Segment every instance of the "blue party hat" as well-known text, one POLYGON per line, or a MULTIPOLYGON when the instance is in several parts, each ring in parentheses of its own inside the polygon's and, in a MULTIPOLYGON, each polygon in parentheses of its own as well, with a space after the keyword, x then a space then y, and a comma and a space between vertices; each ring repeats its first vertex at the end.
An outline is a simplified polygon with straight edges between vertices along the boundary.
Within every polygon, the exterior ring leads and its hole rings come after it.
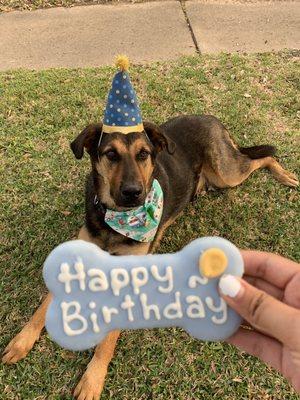
POLYGON ((119 133, 127 134, 131 132, 143 132, 144 128, 142 122, 141 113, 135 91, 132 86, 128 72, 129 62, 128 58, 125 56, 118 56, 115 64, 119 67, 120 71, 114 76, 111 89, 109 93, 105 111, 102 131, 106 133, 121 132, 119 133))

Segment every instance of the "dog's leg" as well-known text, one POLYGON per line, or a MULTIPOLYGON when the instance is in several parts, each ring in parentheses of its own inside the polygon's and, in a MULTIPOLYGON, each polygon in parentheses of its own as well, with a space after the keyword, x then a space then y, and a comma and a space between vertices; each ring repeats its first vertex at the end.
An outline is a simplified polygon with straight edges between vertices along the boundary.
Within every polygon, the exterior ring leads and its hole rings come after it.
POLYGON ((298 186, 299 182, 297 176, 294 174, 284 169, 274 158, 270 157, 265 157, 265 158, 257 160, 253 160, 254 163, 254 161, 258 161, 258 163, 254 164, 257 167, 253 169, 262 168, 266 167, 265 168, 269 169, 271 173, 274 177, 277 180, 281 183, 287 186, 294 187, 298 186), (261 164, 259 164, 259 161, 261 161, 261 164))
POLYGON ((198 180, 193 197, 193 200, 197 198, 200 194, 204 194, 206 191, 206 183, 205 176, 202 170, 201 171, 198 177, 198 180))
POLYGON ((34 344, 38 339, 43 328, 45 324, 45 317, 47 309, 52 297, 52 296, 49 292, 43 302, 33 315, 29 321, 24 327, 19 334, 18 334, 13 338, 4 351, 2 361, 9 364, 15 363, 24 358, 32 348, 34 344))
POLYGON ((204 155, 202 163, 202 171, 207 185, 217 188, 225 188, 237 186, 247 179, 252 172, 263 167, 269 169, 274 178, 284 185, 292 187, 296 187, 299 183, 296 175, 285 170, 273 157, 276 150, 273 146, 267 145, 260 145, 248 147, 238 147, 231 138, 228 131, 218 122, 215 121, 208 133, 207 139, 204 145, 204 155))
POLYGON ((86 370, 80 381, 77 386, 74 392, 74 396, 79 400, 98 400, 100 396, 103 389, 105 379, 107 372, 108 366, 113 356, 116 345, 120 332, 118 331, 113 331, 107 335, 105 339, 97 346, 93 357, 88 365, 86 370))
MULTIPOLYGON (((29 321, 24 327, 19 334, 16 335, 7 346, 4 351, 3 354, 2 362, 10 364, 15 363, 24 358, 32 348, 34 344, 38 339, 43 328, 44 329, 46 312, 49 304, 51 301, 52 296, 49 292, 40 306, 33 315, 29 321)), ((82 228, 79 234, 79 238, 85 240, 91 241, 85 228, 82 228)))
POLYGON ((296 175, 285 170, 274 158, 269 156, 258 159, 252 159, 242 156, 243 157, 242 161, 231 162, 230 171, 219 164, 217 168, 213 168, 209 165, 205 165, 203 169, 207 182, 218 188, 225 188, 237 186, 247 179, 252 172, 263 167, 269 169, 274 178, 284 185, 292 187, 296 187, 299 183, 296 175))
POLYGON ((172 217, 167 221, 160 226, 158 231, 153 241, 150 246, 150 252, 153 253, 156 251, 164 234, 166 229, 181 215, 181 211, 179 214, 174 217, 172 217))
MULTIPOLYGON (((101 394, 107 372, 108 366, 113 356, 116 345, 120 332, 118 331, 114 331, 109 334, 106 337, 96 348, 95 352, 92 359, 88 365, 85 372, 74 391, 74 396, 79 400, 98 400, 101 394)), ((150 243, 140 243, 134 246, 117 245, 116 249, 110 249, 115 254, 121 255, 132 254, 147 254, 150 247, 150 243)), ((80 239, 96 243, 97 245, 101 244, 97 240, 91 237, 84 226, 80 231, 78 237, 80 239)))
POLYGON ((226 180, 229 186, 234 186, 238 185, 248 178, 251 173, 256 170, 261 168, 265 168, 269 169, 274 178, 284 185, 292 187, 296 187, 299 183, 297 178, 295 174, 291 173, 286 170, 272 157, 266 157, 259 159, 252 159, 247 170, 243 173, 241 173, 239 177, 234 177, 231 180, 230 177, 226 177, 226 180))

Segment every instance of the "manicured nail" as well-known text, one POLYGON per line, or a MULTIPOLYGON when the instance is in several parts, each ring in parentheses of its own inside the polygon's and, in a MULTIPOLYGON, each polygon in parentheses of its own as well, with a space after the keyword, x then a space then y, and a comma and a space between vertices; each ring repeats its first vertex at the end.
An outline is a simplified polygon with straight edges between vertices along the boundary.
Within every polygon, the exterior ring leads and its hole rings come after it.
POLYGON ((231 275, 223 275, 220 279, 219 284, 219 288, 222 294, 223 294, 232 298, 236 297, 240 291, 242 287, 240 281, 235 277, 231 275))

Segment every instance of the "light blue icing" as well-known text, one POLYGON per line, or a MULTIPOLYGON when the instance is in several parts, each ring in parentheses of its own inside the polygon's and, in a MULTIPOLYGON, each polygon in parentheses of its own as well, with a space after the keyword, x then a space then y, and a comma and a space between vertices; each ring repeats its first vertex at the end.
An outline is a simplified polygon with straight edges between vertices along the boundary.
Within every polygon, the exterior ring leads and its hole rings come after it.
POLYGON ((208 280, 201 275, 199 269, 199 258, 204 251, 210 248, 220 248, 228 258, 228 266, 224 273, 240 276, 244 273, 243 260, 239 251, 231 242, 218 237, 206 237, 195 240, 178 252, 172 254, 133 256, 112 256, 95 245, 81 240, 70 241, 57 246, 47 258, 44 265, 43 274, 46 285, 54 297, 48 309, 46 317, 46 328, 51 338, 61 346, 73 350, 83 350, 93 347, 103 340, 107 333, 116 329, 158 328, 176 326, 184 329, 195 338, 213 341, 223 340, 231 336, 239 327, 241 319, 232 309, 228 307, 218 293, 218 282, 220 277, 208 280), (68 284, 61 277, 61 272, 68 268, 71 275, 76 274, 75 263, 79 263, 79 267, 86 276, 80 280, 76 279, 69 281, 70 293, 66 292, 68 284), (122 268, 122 275, 117 278, 128 277, 129 281, 125 287, 121 288, 118 296, 114 285, 112 289, 111 273, 115 273, 118 268, 122 268), (148 305, 155 305, 159 308, 157 312, 150 311, 150 319, 145 319, 147 312, 142 306, 146 294, 148 305), (110 323, 104 320, 103 307, 115 308, 119 314, 112 314, 110 323), (144 267, 138 276, 134 293, 132 274, 137 272, 136 267, 144 267), (168 310, 168 305, 175 302, 176 297, 180 306, 178 310, 168 310), (157 266, 157 271, 161 277, 165 277, 165 282, 159 281, 153 272, 153 265, 157 266), (75 301, 80 309, 79 315, 73 315, 75 308, 69 304, 75 301), (171 286, 171 280, 166 278, 166 270, 173 276, 173 286, 170 292, 166 292, 171 286), (127 309, 120 305, 130 296, 127 309), (141 285, 147 273, 148 275, 147 283, 141 285), (62 303, 66 304, 65 315, 62 310, 62 303), (66 321, 72 315, 76 318, 71 321, 66 321), (65 334, 70 328, 73 335, 65 334), (91 291, 95 289, 107 289, 101 291, 91 291), (96 281, 100 270, 101 278, 96 281), (86 326, 82 333, 78 332, 86 326), (222 305, 222 310, 216 311, 222 305), (161 318, 157 320, 158 312, 161 318), (135 321, 129 321, 132 316, 135 321), (167 318, 175 315, 174 319, 167 318), (197 296, 197 302, 193 296, 197 296))

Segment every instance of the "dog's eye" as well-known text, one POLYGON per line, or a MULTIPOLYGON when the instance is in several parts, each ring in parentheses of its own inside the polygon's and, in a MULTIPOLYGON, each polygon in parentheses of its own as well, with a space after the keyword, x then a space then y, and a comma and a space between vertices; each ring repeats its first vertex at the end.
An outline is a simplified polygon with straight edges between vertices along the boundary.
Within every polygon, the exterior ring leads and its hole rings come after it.
POLYGON ((105 154, 107 158, 111 161, 118 161, 120 158, 119 154, 115 151, 114 150, 110 150, 105 153, 105 154))
POLYGON ((149 155, 149 152, 143 149, 137 154, 137 156, 136 157, 138 161, 142 161, 147 159, 149 155))

